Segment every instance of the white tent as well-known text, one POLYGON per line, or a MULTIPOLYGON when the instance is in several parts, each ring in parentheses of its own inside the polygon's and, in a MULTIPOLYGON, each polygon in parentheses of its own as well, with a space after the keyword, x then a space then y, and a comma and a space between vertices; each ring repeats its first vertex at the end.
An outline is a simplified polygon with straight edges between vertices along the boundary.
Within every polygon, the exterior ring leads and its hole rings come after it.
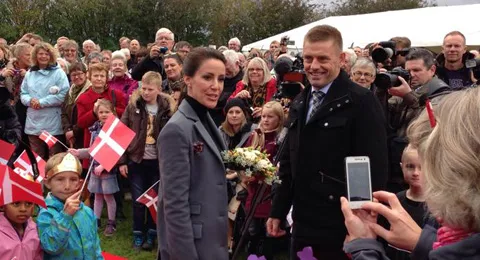
POLYGON ((342 33, 344 48, 345 49, 351 46, 359 46, 363 47, 369 43, 375 42, 384 41, 396 36, 407 36, 412 42, 412 46, 430 47, 441 46, 444 37, 448 32, 456 30, 462 32, 466 37, 468 46, 476 46, 480 45, 480 28, 478 25, 477 15, 480 14, 480 4, 467 5, 432 7, 357 15, 329 17, 279 34, 247 45, 243 47, 243 51, 247 51, 253 48, 268 49, 270 43, 274 40, 279 40, 283 36, 289 36, 291 41, 295 41, 295 45, 288 45, 289 49, 302 49, 304 35, 314 26, 326 24, 336 27, 342 33))

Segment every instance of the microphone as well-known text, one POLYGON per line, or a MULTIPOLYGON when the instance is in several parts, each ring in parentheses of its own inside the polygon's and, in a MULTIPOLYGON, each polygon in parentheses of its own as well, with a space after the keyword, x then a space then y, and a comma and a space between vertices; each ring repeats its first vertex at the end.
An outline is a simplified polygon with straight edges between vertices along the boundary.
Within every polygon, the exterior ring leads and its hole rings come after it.
POLYGON ((281 57, 277 59, 278 60, 274 63, 274 67, 273 65, 276 74, 277 74, 279 81, 280 82, 284 81, 283 80, 284 75, 291 71, 293 67, 293 62, 290 58, 286 57, 281 57))

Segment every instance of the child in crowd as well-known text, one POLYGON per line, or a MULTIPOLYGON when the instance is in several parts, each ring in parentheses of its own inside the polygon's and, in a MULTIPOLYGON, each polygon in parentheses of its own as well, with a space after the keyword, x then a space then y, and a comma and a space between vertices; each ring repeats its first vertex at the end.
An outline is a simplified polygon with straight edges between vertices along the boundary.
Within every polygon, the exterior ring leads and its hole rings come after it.
MULTIPOLYGON (((284 113, 282 105, 278 102, 274 101, 270 101, 262 107, 261 118, 258 128, 254 131, 246 143, 246 147, 250 146, 262 151, 266 151, 269 156, 270 161, 273 161, 278 148, 280 134, 283 128, 284 120, 284 113)), ((273 259, 274 239, 266 236, 266 220, 268 219, 271 206, 271 200, 269 199, 259 204, 254 214, 254 217, 249 227, 250 242, 248 248, 248 254, 264 255, 267 260, 273 259)), ((247 213, 251 208, 255 193, 261 185, 254 179, 249 179, 247 188, 248 192, 246 203, 246 207, 247 213)), ((265 192, 264 198, 269 197, 271 190, 270 185, 265 192)))
POLYGON ((92 210, 84 205, 80 200, 81 191, 79 190, 82 184, 80 177, 82 170, 80 162, 75 156, 70 153, 60 153, 51 157, 46 164, 46 178, 44 181, 45 186, 50 190, 45 200, 48 209, 41 209, 37 221, 38 229, 41 245, 44 251, 44 259, 103 259, 101 252, 100 243, 97 231, 97 225, 95 216, 92 210))
POLYGON ((26 201, 18 201, 3 206, 3 211, 0 215, 0 259, 28 259, 39 260, 43 259, 43 253, 40 244, 40 240, 37 231, 37 226, 30 216, 33 214, 34 204, 26 201))
POLYGON ((175 110, 175 102, 171 96, 166 94, 161 93, 162 89, 162 76, 157 72, 148 72, 142 77, 141 88, 133 92, 128 105, 120 120, 137 134, 118 163, 121 175, 129 179, 133 203, 133 248, 136 250, 153 250, 155 241, 157 237, 156 225, 150 213, 147 213, 147 208, 142 204, 136 201, 139 197, 158 181, 160 176, 157 149, 157 139, 160 132, 175 110))
MULTIPOLYGON (((94 206, 94 212, 97 219, 98 228, 101 226, 101 216, 103 208, 103 202, 105 199, 107 206, 108 218, 108 222, 104 231, 104 236, 112 236, 116 230, 116 202, 113 194, 119 191, 117 179, 116 169, 112 169, 112 171, 108 172, 97 162, 94 160, 88 186, 88 190, 95 195, 94 206)), ((91 140, 90 145, 92 145, 109 116, 115 113, 113 105, 108 99, 100 99, 96 101, 94 108, 94 112, 99 120, 96 122, 89 128, 91 133, 91 140)), ((76 150, 72 149, 69 151, 81 159, 89 159, 88 148, 76 150)))
MULTIPOLYGON (((417 149, 416 149, 409 144, 403 151, 400 164, 404 177, 405 182, 409 185, 409 188, 396 194, 403 208, 404 208, 420 227, 424 227, 424 221, 428 213, 425 203, 425 198, 423 194, 422 173, 421 165, 417 149)), ((409 253, 404 251, 393 249, 395 248, 387 248, 387 255, 393 260, 403 260, 410 259, 409 253)))

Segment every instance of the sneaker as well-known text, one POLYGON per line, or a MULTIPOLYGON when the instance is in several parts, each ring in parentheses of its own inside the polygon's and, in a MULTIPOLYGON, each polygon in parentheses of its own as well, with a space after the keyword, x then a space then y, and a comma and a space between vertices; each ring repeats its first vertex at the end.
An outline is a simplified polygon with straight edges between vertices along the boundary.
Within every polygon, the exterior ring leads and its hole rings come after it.
POLYGON ((157 237, 157 233, 156 230, 150 229, 149 229, 147 233, 147 238, 145 242, 142 247, 144 250, 148 251, 152 251, 154 247, 155 242, 157 237))
POLYGON ((108 220, 108 222, 105 229, 104 234, 105 236, 110 237, 108 236, 113 236, 116 230, 116 224, 115 220, 108 220))
POLYGON ((133 242, 133 249, 139 251, 141 249, 144 242, 144 236, 142 232, 140 231, 134 231, 133 233, 134 237, 133 242))

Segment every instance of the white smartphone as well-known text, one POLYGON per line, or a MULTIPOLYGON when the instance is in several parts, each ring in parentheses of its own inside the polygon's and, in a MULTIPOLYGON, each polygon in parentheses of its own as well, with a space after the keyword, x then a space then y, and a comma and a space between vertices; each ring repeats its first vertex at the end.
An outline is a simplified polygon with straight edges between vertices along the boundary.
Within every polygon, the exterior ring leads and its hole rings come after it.
POLYGON ((350 208, 355 209, 361 208, 364 203, 368 201, 372 201, 371 181, 370 166, 370 161, 368 157, 364 156, 359 156, 357 157, 346 157, 345 160, 346 173, 347 187, 347 194, 350 208))

